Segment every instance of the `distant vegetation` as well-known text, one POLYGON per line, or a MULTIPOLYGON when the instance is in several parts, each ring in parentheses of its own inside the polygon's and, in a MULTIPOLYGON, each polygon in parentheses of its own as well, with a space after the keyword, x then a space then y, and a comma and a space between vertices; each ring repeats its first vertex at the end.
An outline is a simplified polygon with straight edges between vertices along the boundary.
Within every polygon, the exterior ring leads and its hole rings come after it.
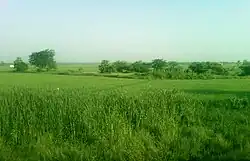
POLYGON ((26 64, 19 56, 14 62, 14 68, 16 72, 24 72, 28 70, 28 64, 26 64))
MULTIPOLYGON (((38 52, 33 52, 29 57, 29 64, 24 63, 19 57, 14 63, 15 65, 15 71, 20 72, 26 72, 30 66, 33 72, 48 72, 55 71, 52 73, 56 73, 64 75, 82 75, 89 76, 87 75, 100 76, 112 77, 135 78, 139 78, 166 79, 212 79, 221 78, 225 79, 230 78, 242 78, 250 75, 250 62, 246 60, 242 61, 238 61, 234 63, 221 62, 197 62, 187 63, 187 65, 174 61, 169 61, 162 59, 155 59, 150 62, 144 62, 140 60, 133 62, 129 62, 120 60, 113 62, 106 60, 102 60, 98 67, 97 71, 93 72, 85 72, 84 67, 80 66, 75 70, 70 69, 67 71, 62 72, 56 70, 58 66, 54 58, 56 53, 55 50, 50 49, 46 49, 38 52)), ((1 61, 0 66, 4 66, 5 62, 1 61)))
POLYGON ((56 61, 54 60, 55 52, 56 51, 49 49, 44 50, 39 52, 35 52, 33 53, 29 56, 29 61, 30 65, 35 66, 38 72, 43 71, 45 69, 47 71, 54 69, 56 69, 56 61))
MULTIPOLYGON (((29 64, 24 62, 21 57, 17 57, 15 61, 14 62, 14 71, 17 72, 26 72, 29 68, 29 66, 31 66, 35 67, 36 71, 39 72, 45 71, 49 71, 53 69, 56 69, 56 61, 54 60, 55 52, 54 50, 47 49, 39 52, 35 52, 30 55, 29 56, 29 64)), ((0 64, 2 66, 4 66, 5 63, 2 61, 0 64)))
POLYGON ((206 79, 219 77, 220 78, 228 78, 236 76, 250 76, 250 62, 245 60, 242 62, 239 61, 232 66, 226 68, 223 63, 213 62, 196 62, 190 63, 185 69, 180 63, 173 61, 168 61, 161 59, 156 59, 151 62, 138 61, 131 63, 124 61, 117 61, 112 63, 107 60, 103 60, 99 66, 99 71, 102 73, 135 73, 139 75, 152 76, 153 78, 168 79, 206 79))

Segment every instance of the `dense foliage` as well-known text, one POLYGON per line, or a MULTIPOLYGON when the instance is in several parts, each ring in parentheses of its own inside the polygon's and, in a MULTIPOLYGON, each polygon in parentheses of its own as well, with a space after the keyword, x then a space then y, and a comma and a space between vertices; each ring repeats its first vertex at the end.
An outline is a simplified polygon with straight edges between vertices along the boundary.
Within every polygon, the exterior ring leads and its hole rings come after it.
POLYGON ((56 67, 56 61, 54 60, 55 52, 54 50, 50 49, 45 49, 47 50, 43 50, 38 52, 33 52, 29 57, 29 63, 32 65, 37 67, 40 72, 42 70, 45 69, 48 71, 48 70, 55 69, 56 67))
POLYGON ((0 160, 20 161, 25 160, 33 161, 42 160, 58 160, 62 161, 67 160, 117 160, 115 161, 124 160, 128 161, 133 160, 219 160, 249 160, 250 142, 250 129, 249 125, 250 117, 250 105, 248 99, 242 99, 234 98, 223 100, 197 100, 176 91, 156 90, 149 89, 136 96, 128 95, 126 91, 122 90, 94 92, 89 89, 45 89, 13 88, 0 91, 1 98, 0 101, 0 160))
POLYGON ((110 63, 108 60, 103 60, 99 66, 99 71, 102 73, 111 73, 115 71, 114 68, 115 67, 111 64, 110 63))
POLYGON ((26 64, 19 56, 14 62, 14 68, 16 72, 24 72, 28 70, 28 64, 26 64))
POLYGON ((243 61, 242 65, 241 63, 239 67, 242 71, 241 75, 245 75, 243 76, 248 75, 250 75, 250 62, 245 60, 246 61, 243 61))
POLYGON ((142 74, 154 77, 154 78, 167 79, 207 79, 211 78, 222 77, 226 78, 232 76, 250 76, 250 63, 246 60, 242 62, 238 61, 238 62, 233 64, 233 66, 227 66, 223 63, 215 62, 194 62, 190 63, 185 67, 180 63, 173 61, 168 61, 161 59, 155 59, 149 62, 138 61, 131 63, 124 61, 116 61, 112 63, 104 59, 99 67, 99 71, 102 73, 131 73, 142 74))

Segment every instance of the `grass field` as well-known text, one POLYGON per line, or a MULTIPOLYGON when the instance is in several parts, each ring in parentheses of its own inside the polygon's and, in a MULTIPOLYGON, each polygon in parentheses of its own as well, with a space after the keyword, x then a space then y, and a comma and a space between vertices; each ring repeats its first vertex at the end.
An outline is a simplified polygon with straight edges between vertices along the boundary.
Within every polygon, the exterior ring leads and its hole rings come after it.
POLYGON ((250 128, 249 124, 250 118, 250 81, 246 79, 238 80, 229 79, 223 80, 152 80, 124 79, 84 76, 64 76, 45 74, 22 74, 1 72, 0 77, 0 160, 9 160, 13 161, 27 160, 31 161, 40 160, 117 160, 215 160, 250 160, 250 128))
MULTIPOLYGON (((79 63, 78 64, 74 63, 60 63, 58 64, 57 65, 57 69, 58 67, 57 71, 59 72, 63 72, 71 70, 77 71, 80 69, 78 68, 83 68, 83 71, 86 72, 98 72, 98 65, 100 64, 96 63, 81 63, 83 64, 79 63)), ((0 66, 0 72, 4 72, 13 70, 8 66, 12 63, 8 63, 8 64, 3 65, 5 66, 0 66)), ((30 66, 30 70, 34 70, 31 68, 30 66)))
POLYGON ((209 97, 219 98, 223 97, 226 98, 230 96, 245 96, 250 97, 250 81, 247 79, 238 79, 208 80, 151 80, 127 79, 107 78, 103 77, 81 76, 64 76, 45 74, 31 74, 5 73, 1 73, 0 76, 1 80, 0 85, 1 88, 8 88, 11 86, 17 86, 51 88, 81 88, 101 90, 110 90, 119 88, 127 90, 131 93, 137 92, 143 89, 151 88, 152 89, 177 89, 190 94, 198 94, 209 97))
POLYGON ((98 72, 98 65, 99 65, 98 63, 80 64, 70 64, 72 63, 66 64, 67 63, 63 64, 58 64, 58 71, 63 71, 61 72, 71 70, 77 71, 80 69, 78 68, 83 68, 84 72, 98 72))

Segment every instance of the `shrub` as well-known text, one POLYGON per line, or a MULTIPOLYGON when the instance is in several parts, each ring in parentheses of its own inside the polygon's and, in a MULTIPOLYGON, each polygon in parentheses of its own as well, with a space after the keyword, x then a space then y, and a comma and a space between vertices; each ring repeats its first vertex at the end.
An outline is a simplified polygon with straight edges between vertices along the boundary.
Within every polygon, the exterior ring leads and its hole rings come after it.
POLYGON ((24 62, 23 61, 19 56, 14 62, 14 68, 16 72, 24 72, 28 70, 28 64, 27 64, 24 62))

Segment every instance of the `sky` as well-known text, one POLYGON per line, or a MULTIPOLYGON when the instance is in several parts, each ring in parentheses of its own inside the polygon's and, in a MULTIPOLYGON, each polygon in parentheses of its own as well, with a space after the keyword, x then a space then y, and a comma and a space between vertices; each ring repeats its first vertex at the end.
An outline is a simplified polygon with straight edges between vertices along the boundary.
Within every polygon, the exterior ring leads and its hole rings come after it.
POLYGON ((157 58, 162 58, 167 60, 184 61, 233 61, 250 59, 250 0, 0 0, 0 60, 7 61, 12 61, 19 56, 26 60, 32 52, 39 51, 48 48, 56 50, 56 60, 59 62, 99 62, 103 59, 114 61, 117 60, 125 60, 129 61, 142 60, 148 61, 157 58))

